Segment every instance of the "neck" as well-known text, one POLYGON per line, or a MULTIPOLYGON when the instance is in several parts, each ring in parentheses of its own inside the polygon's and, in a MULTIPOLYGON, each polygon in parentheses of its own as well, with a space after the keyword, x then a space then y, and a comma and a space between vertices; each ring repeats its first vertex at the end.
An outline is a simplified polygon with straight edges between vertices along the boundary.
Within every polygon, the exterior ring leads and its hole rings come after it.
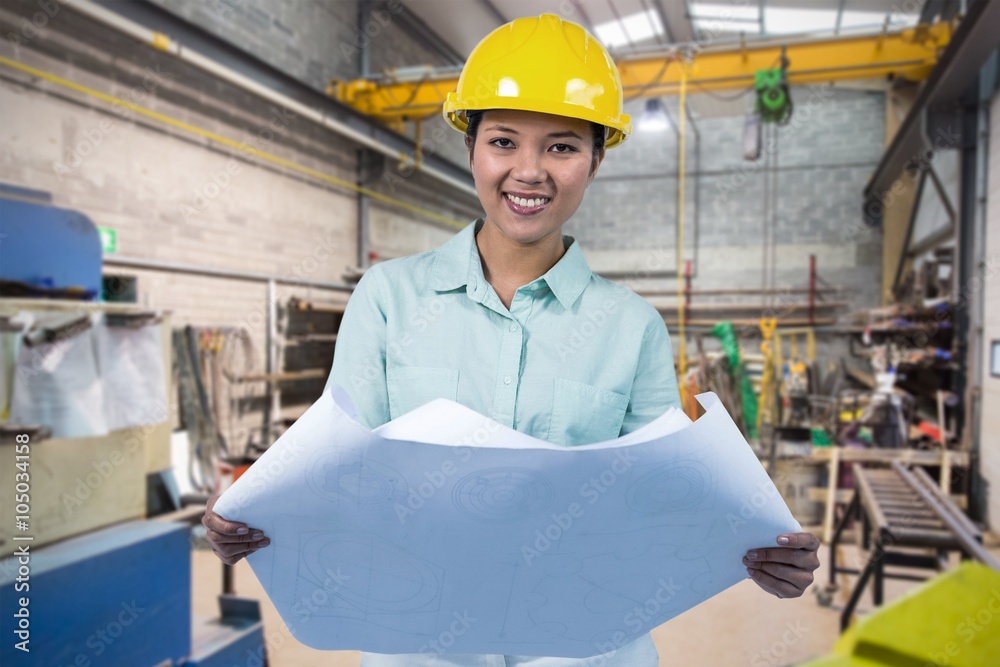
POLYGON ((486 220, 475 238, 482 261, 484 277, 497 290, 498 283, 504 287, 516 288, 529 283, 543 275, 558 262, 565 252, 561 230, 530 244, 521 244, 501 233, 497 227, 486 220))

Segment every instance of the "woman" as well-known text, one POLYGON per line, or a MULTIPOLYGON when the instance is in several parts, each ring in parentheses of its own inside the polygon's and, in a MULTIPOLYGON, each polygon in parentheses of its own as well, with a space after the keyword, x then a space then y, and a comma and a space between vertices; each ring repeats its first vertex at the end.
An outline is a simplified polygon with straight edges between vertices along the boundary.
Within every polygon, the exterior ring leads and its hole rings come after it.
MULTIPOLYGON (((377 264, 365 273, 346 307, 328 385, 339 384, 350 393, 360 421, 372 429, 439 396, 457 401, 509 427, 561 445, 572 446, 616 438, 647 424, 680 402, 667 329, 659 313, 641 297, 592 273, 573 237, 561 235, 562 225, 576 212, 608 149, 624 140, 631 128, 624 112, 618 71, 603 47, 580 26, 551 15, 515 20, 490 34, 474 50, 464 68, 456 92, 449 95, 443 112, 451 125, 464 133, 477 193, 486 213, 438 249, 377 264)), ((806 533, 778 536, 778 548, 751 550, 744 560, 750 576, 765 590, 779 597, 798 597, 812 581, 818 539, 806 533)), ((659 658, 649 634, 593 661, 492 655, 363 655, 364 667, 431 665, 601 665, 656 666, 659 658)), ((224 562, 233 563, 269 543, 261 533, 211 512, 212 502, 204 520, 214 550, 224 562)))

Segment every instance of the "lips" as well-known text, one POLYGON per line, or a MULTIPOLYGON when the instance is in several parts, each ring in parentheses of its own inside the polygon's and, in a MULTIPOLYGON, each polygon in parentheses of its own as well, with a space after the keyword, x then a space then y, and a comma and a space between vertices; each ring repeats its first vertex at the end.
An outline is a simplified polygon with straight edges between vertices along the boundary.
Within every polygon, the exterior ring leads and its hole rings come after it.
POLYGON ((520 206, 529 208, 539 206, 548 203, 551 199, 550 197, 546 197, 539 194, 532 195, 528 194, 504 193, 505 198, 514 203, 520 206))
POLYGON ((503 193, 504 199, 511 210, 520 215, 532 215, 544 210, 551 200, 551 197, 547 197, 540 194, 522 193, 508 193, 503 193))

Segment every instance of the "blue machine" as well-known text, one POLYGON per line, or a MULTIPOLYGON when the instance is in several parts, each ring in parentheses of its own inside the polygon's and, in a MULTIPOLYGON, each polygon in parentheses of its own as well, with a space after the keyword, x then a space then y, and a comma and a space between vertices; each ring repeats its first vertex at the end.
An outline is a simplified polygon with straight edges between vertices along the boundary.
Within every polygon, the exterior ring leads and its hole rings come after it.
POLYGON ((81 292, 86 300, 98 300, 101 295, 101 282, 102 248, 98 230, 90 219, 78 212, 53 206, 47 193, 23 189, 0 184, 0 279, 14 281, 45 289, 70 289, 81 292))
POLYGON ((149 519, 121 524, 34 550, 29 542, 16 542, 14 546, 29 545, 30 561, 27 579, 17 555, 0 560, 0 656, 0 663, 6 667, 32 666, 47 667, 147 666, 208 667, 243 664, 250 655, 259 656, 252 664, 263 666, 267 664, 258 602, 221 595, 222 618, 199 624, 192 633, 190 525, 149 519), (28 653, 18 650, 19 612, 27 608, 28 653), (26 606, 19 599, 28 598, 26 606))
POLYGON ((64 666, 89 665, 156 665, 170 659, 170 665, 180 665, 191 651, 190 548, 186 524, 136 520, 34 550, 29 542, 15 542, 15 547, 28 544, 30 553, 28 591, 16 589, 19 564, 17 555, 0 562, 0 634, 7 639, 0 644, 0 664, 13 666, 24 665, 64 666), (18 601, 22 596, 29 599, 30 654, 17 649, 12 638, 16 638, 18 601))

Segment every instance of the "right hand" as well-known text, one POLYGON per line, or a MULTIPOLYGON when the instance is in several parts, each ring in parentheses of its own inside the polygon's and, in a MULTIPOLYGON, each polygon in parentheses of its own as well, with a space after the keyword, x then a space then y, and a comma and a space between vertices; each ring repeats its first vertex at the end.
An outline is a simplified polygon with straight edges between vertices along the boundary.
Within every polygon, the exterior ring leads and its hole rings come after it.
POLYGON ((211 545, 214 553, 227 565, 233 565, 248 555, 270 544, 270 540, 260 530, 252 528, 241 522, 228 521, 212 510, 221 494, 209 497, 202 523, 206 529, 206 537, 211 545))

